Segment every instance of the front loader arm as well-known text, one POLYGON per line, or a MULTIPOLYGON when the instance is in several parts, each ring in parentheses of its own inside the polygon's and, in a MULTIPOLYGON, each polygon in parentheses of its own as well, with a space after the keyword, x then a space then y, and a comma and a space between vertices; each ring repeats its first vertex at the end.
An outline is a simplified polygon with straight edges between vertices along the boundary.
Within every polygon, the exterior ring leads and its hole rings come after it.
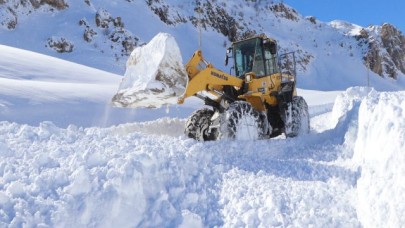
POLYGON ((236 77, 223 72, 213 67, 213 65, 204 60, 201 50, 197 50, 193 55, 185 67, 188 75, 188 83, 186 89, 184 93, 178 100, 178 104, 182 104, 185 99, 198 93, 202 91, 211 91, 215 89, 221 88, 222 91, 222 86, 227 85, 239 87, 242 87, 243 83, 243 80, 236 77))

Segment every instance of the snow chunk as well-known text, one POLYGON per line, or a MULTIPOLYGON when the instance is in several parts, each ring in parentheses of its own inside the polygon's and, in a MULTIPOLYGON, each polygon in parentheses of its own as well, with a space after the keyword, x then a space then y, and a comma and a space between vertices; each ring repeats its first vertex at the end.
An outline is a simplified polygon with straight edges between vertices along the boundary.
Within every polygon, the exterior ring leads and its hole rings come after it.
POLYGON ((183 222, 180 224, 179 228, 185 228, 189 227, 200 228, 204 227, 201 217, 198 215, 189 211, 190 210, 183 210, 182 213, 183 218, 183 222))
POLYGON ((4 205, 9 204, 10 200, 10 199, 4 192, 0 192, 0 205, 4 205))
POLYGON ((47 154, 46 153, 42 153, 35 156, 33 164, 35 166, 42 169, 47 168, 52 168, 59 167, 60 164, 54 159, 47 154))
POLYGON ((17 181, 16 182, 12 182, 9 186, 8 185, 7 192, 14 197, 16 197, 23 196, 25 193, 24 185, 21 182, 17 181))
POLYGON ((68 192, 73 195, 78 195, 87 193, 91 190, 91 186, 90 179, 86 170, 82 167, 74 172, 73 173, 70 178, 72 181, 70 185, 68 186, 67 187, 68 192))
POLYGON ((176 97, 183 93, 186 85, 187 79, 186 73, 183 65, 180 50, 173 36, 165 33, 159 33, 145 46, 135 48, 128 60, 126 66, 126 71, 117 93, 112 100, 114 105, 122 107, 150 107, 155 108, 160 107, 164 104, 174 104, 178 101, 176 97))
MULTIPOLYGON (((350 88, 349 88, 344 92, 340 94, 336 97, 335 103, 333 107, 332 113, 332 117, 331 122, 332 126, 336 126, 340 119, 345 116, 348 112, 348 111, 352 110, 356 103, 359 104, 368 94, 370 90, 369 88, 365 87, 352 87, 350 88)), ((375 92, 375 89, 371 89, 372 92, 375 92)))

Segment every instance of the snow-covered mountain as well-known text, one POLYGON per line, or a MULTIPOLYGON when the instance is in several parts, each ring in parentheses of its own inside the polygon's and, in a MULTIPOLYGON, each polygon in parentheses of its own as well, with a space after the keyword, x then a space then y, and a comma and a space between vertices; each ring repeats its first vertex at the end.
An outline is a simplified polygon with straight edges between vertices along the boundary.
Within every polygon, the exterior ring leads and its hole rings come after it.
MULTIPOLYGON (((366 85, 368 75, 372 78, 379 76, 404 81, 405 65, 405 38, 402 33, 392 25, 372 26, 364 28, 343 21, 322 22, 313 17, 304 17, 295 10, 279 1, 261 1, 241 0, 228 2, 224 0, 190 1, 165 0, 125 1, 88 0, 84 1, 59 0, 39 1, 0 1, 0 43, 35 51, 116 73, 123 74, 126 60, 134 47, 149 42, 158 32, 167 32, 175 37, 180 46, 184 62, 198 47, 198 27, 202 27, 202 48, 207 59, 219 68, 223 68, 225 49, 231 41, 252 35, 264 33, 277 39, 281 47, 280 52, 296 51, 300 77, 299 86, 303 88, 329 90, 339 84, 343 90, 349 86, 366 85)), ((372 86, 383 89, 381 82, 371 80, 372 86)), ((389 83, 396 83, 388 79, 389 83)))

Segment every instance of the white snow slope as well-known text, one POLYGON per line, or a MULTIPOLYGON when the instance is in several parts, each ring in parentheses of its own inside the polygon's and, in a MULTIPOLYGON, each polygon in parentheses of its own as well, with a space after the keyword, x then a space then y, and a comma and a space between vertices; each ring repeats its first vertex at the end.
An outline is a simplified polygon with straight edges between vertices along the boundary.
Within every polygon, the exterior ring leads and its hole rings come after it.
POLYGON ((405 167, 405 92, 379 92, 360 87, 350 88, 344 92, 326 92, 298 90, 310 104, 311 134, 287 139, 281 137, 269 140, 199 142, 186 138, 183 134, 185 118, 202 104, 193 101, 183 106, 173 106, 154 110, 142 109, 135 111, 108 107, 109 100, 116 91, 120 80, 118 76, 48 57, 7 47, 0 45, 0 119, 0 200, 0 227, 8 227, 228 227, 310 227, 400 227, 404 225, 405 167))
POLYGON ((151 112, 146 109, 131 110, 113 107, 110 104, 111 99, 118 89, 122 76, 109 73, 51 57, 6 46, 0 45, 0 118, 4 120, 37 125, 43 121, 51 121, 58 126, 66 127, 70 124, 87 127, 92 126, 107 126, 113 124, 144 120, 153 120, 163 115, 174 117, 187 117, 193 110, 184 113, 180 113, 177 109, 172 109, 169 113, 166 107, 151 112))

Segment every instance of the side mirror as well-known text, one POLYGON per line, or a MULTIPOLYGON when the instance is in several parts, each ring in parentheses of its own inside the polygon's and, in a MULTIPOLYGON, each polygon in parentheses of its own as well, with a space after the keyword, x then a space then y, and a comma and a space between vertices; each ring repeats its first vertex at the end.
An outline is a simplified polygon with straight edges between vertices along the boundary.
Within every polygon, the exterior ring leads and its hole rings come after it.
POLYGON ((229 65, 228 64, 228 63, 230 56, 228 56, 232 54, 232 47, 231 47, 227 49, 226 53, 225 62, 225 66, 229 65))
POLYGON ((267 47, 272 55, 278 54, 277 53, 277 43, 274 41, 270 39, 267 39, 263 41, 263 43, 265 46, 266 47, 267 47))
POLYGON ((273 56, 274 55, 277 53, 277 44, 272 42, 272 43, 269 44, 270 48, 270 52, 273 56))

